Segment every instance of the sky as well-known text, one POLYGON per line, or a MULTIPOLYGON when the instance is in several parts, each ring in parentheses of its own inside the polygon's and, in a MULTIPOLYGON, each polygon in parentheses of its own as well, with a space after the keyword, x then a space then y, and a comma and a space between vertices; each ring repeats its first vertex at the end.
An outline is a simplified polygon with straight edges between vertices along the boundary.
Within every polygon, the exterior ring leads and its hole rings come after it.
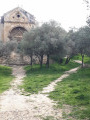
POLYGON ((20 7, 27 11, 35 16, 36 20, 41 24, 41 23, 51 21, 49 20, 54 20, 60 23, 63 28, 68 31, 69 29, 74 28, 72 27, 78 28, 82 26, 86 25, 86 19, 88 15, 90 12, 90 10, 88 13, 86 5, 83 1, 84 0, 2 0, 2 2, 0 4, 0 16, 2 16, 2 15, 10 10, 11 10, 17 7, 20 7))

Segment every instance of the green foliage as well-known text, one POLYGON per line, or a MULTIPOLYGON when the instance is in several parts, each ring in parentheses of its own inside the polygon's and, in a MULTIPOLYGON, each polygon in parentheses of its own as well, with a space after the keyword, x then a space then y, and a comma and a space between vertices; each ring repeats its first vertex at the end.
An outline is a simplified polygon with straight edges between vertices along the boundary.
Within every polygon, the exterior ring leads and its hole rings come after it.
POLYGON ((65 56, 65 43, 64 39, 66 35, 66 31, 62 28, 61 28, 59 24, 54 21, 50 21, 52 22, 44 23, 42 26, 38 27, 35 28, 30 30, 30 32, 26 32, 23 37, 23 39, 20 43, 18 48, 21 48, 21 51, 27 55, 29 55, 31 57, 34 55, 38 57, 39 59, 39 61, 42 68, 43 60, 43 56, 46 55, 47 57, 47 67, 49 67, 49 61, 50 55, 60 54, 58 55, 63 56, 65 56))
POLYGON ((48 116, 45 118, 42 119, 45 120, 57 120, 59 119, 52 117, 54 116, 48 116))
POLYGON ((66 41, 66 49, 68 58, 70 58, 75 55, 77 54, 77 50, 75 44, 77 36, 77 35, 74 29, 70 30, 67 34, 65 39, 66 41))
POLYGON ((25 69, 27 71, 26 73, 27 75, 24 79, 24 84, 22 86, 25 90, 26 91, 32 93, 38 93, 39 90, 40 92, 43 88, 44 87, 48 85, 51 81, 56 80, 59 76, 60 78, 60 76, 63 72, 75 67, 79 65, 78 64, 73 62, 71 62, 67 65, 64 65, 64 63, 60 64, 60 65, 56 63, 57 64, 51 64, 49 69, 46 68, 44 64, 42 69, 40 69, 39 65, 33 65, 33 67, 31 70, 30 66, 26 66, 25 69))
POLYGON ((64 59, 65 58, 61 58, 61 56, 57 55, 52 55, 51 58, 52 60, 60 64, 63 63, 64 59))
POLYGON ((90 28, 87 26, 80 28, 76 33, 76 41, 75 39, 76 48, 79 54, 80 53, 81 55, 85 54, 89 56, 90 56, 90 28))
POLYGON ((73 106, 73 110, 70 115, 73 115, 71 116, 77 119, 86 119, 88 120, 90 117, 90 68, 85 68, 78 70, 77 73, 71 74, 69 77, 64 79, 63 81, 59 82, 55 89, 56 90, 50 93, 50 98, 55 99, 53 100, 58 101, 58 106, 61 106, 62 103, 62 105, 64 104, 68 104, 72 106, 73 106))
POLYGON ((82 28, 78 29, 78 31, 74 31, 74 30, 69 31, 66 37, 67 47, 66 46, 67 54, 67 55, 69 58, 75 56, 73 55, 77 55, 79 53, 82 57, 82 66, 83 68, 84 55, 90 56, 90 28, 87 26, 83 26, 85 27, 80 27, 82 28))
POLYGON ((0 57, 4 56, 5 57, 9 57, 12 51, 16 50, 17 46, 17 42, 15 41, 10 41, 3 43, 5 42, 0 41, 0 57))
POLYGON ((10 87, 10 83, 13 78, 12 74, 11 76, 12 70, 10 67, 2 66, 0 66, 0 93, 1 93, 6 90, 10 87))

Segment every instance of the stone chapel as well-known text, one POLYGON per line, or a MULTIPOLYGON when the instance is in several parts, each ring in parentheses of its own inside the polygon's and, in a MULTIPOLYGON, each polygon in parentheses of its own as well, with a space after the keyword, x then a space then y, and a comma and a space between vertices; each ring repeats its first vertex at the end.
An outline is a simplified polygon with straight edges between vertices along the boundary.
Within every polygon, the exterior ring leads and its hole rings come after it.
MULTIPOLYGON (((16 8, 6 13, 2 16, 1 15, 0 24, 0 40, 2 40, 4 42, 15 40, 20 41, 22 39, 23 35, 23 33, 30 30, 30 29, 35 27, 36 25, 36 21, 34 16, 26 11, 19 7, 16 8)), ((28 57, 26 55, 22 60, 21 56, 13 51, 12 50, 11 56, 8 62, 10 64, 26 64, 30 63, 30 59, 26 58, 28 57)), ((2 57, 1 59, 0 57, 0 63, 5 64, 7 63, 7 60, 6 59, 2 57)))
POLYGON ((16 39, 19 41, 21 40, 24 32, 29 30, 33 27, 35 27, 36 21, 34 16, 26 11, 19 7, 18 7, 8 12, 6 12, 2 17, 1 15, 0 24, 0 40, 7 41, 11 40, 16 39))

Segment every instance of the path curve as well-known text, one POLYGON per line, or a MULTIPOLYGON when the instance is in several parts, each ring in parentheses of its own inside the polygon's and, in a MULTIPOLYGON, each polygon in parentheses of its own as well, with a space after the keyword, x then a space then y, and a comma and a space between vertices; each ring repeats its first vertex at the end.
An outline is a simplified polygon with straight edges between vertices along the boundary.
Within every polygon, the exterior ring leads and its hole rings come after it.
MULTIPOLYGON (((11 84, 11 88, 3 93, 0 97, 0 120, 41 120, 47 116, 54 116, 52 117, 56 118, 60 120, 64 120, 62 118, 62 109, 55 109, 53 106, 57 104, 52 100, 49 97, 48 99, 48 94, 44 94, 47 93, 49 93, 54 90, 55 87, 57 82, 61 81, 64 77, 65 79, 70 74, 75 72, 80 68, 78 67, 65 72, 61 77, 54 81, 50 83, 47 87, 43 88, 43 91, 38 93, 39 94, 34 94, 29 96, 25 96, 21 94, 23 93, 18 89, 18 85, 22 84, 23 80, 22 78, 25 77, 25 72, 22 66, 14 66, 13 69, 13 74, 15 77, 15 78, 11 84)), ((67 109, 66 112, 69 112, 67 109)))

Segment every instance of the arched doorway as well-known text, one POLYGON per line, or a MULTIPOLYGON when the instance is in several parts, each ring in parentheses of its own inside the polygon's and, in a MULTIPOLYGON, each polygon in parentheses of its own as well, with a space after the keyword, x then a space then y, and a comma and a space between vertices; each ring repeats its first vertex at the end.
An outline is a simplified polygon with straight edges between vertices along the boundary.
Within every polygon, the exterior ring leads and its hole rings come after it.
POLYGON ((9 38, 11 40, 15 40, 20 41, 22 39, 23 35, 23 33, 27 31, 25 28, 21 27, 16 27, 12 29, 10 33, 9 38))

